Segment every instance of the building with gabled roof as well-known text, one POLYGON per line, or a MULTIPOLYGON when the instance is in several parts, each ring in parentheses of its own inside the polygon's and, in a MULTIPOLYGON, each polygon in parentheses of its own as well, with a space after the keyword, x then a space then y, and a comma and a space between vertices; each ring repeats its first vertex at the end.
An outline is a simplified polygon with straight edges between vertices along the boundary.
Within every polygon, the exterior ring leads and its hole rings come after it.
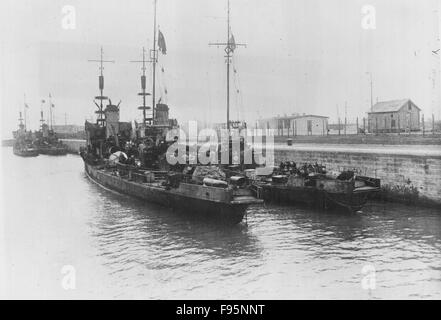
POLYGON ((400 100, 395 100, 379 102, 375 104, 370 112, 368 112, 368 128, 369 132, 374 133, 406 132, 413 131, 420 131, 420 113, 421 109, 410 99, 402 99, 400 100))

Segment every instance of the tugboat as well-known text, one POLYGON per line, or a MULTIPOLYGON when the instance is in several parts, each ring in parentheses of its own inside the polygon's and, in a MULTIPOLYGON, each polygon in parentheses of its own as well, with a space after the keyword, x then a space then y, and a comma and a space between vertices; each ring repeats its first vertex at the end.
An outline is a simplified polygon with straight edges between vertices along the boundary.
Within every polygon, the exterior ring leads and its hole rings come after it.
POLYGON ((18 156, 25 157, 35 157, 39 155, 38 149, 35 148, 32 143, 32 132, 28 132, 25 125, 23 123, 22 113, 20 111, 19 124, 19 129, 13 132, 13 136, 15 140, 13 146, 13 153, 18 156))
POLYGON ((261 203, 243 183, 241 178, 227 177, 218 166, 186 165, 170 165, 166 160, 166 154, 170 145, 177 142, 178 137, 173 135, 173 129, 177 129, 177 121, 169 118, 169 105, 155 99, 155 69, 158 62, 158 52, 165 54, 165 42, 162 33, 158 33, 158 49, 156 49, 157 40, 156 17, 156 2, 155 0, 154 37, 152 53, 153 84, 152 91, 152 107, 146 106, 146 97, 150 95, 146 90, 145 50, 144 49, 142 61, 141 92, 143 103, 138 109, 142 110, 143 120, 141 124, 119 121, 120 102, 115 106, 109 98, 103 95, 104 83, 103 62, 114 62, 103 60, 103 51, 101 47, 101 60, 92 60, 100 63, 99 89, 101 94, 96 97, 97 115, 96 123, 86 122, 87 148, 81 151, 86 173, 90 179, 103 187, 190 214, 195 214, 202 218, 232 225, 240 223, 243 219, 249 205, 261 203), (104 109, 104 101, 109 102, 104 109))
POLYGON ((371 195, 376 192, 380 191, 380 180, 373 178, 362 176, 358 176, 352 171, 344 171, 337 175, 328 174, 324 166, 316 164, 303 164, 299 169, 295 162, 282 162, 278 168, 276 168, 269 173, 267 172, 260 174, 258 169, 248 171, 248 175, 253 181, 253 189, 259 198, 272 202, 292 204, 303 203, 318 209, 330 210, 333 209, 343 209, 352 212, 360 211, 364 206, 371 195))

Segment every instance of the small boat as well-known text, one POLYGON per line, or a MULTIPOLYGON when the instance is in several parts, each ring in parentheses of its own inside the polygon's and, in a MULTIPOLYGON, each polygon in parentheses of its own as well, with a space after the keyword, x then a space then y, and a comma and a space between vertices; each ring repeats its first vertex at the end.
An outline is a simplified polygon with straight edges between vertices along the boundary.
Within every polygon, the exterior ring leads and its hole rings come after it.
MULTIPOLYGON (((40 130, 36 134, 36 138, 34 144, 38 149, 40 154, 55 156, 65 155, 69 152, 67 146, 62 143, 58 138, 52 127, 46 124, 43 115, 43 111, 41 111, 41 120, 40 118, 41 125, 40 130)), ((52 105, 51 101, 49 105, 52 105)))
POLYGON ((39 155, 39 153, 38 149, 29 146, 23 145, 21 145, 17 143, 18 144, 14 144, 13 149, 13 153, 18 156, 25 157, 35 157, 39 155))
MULTIPOLYGON (((253 189, 257 196, 265 201, 289 204, 297 204, 301 203, 306 204, 315 208, 327 210, 342 208, 351 212, 355 212, 361 210, 365 205, 372 194, 380 191, 380 181, 379 179, 356 175, 351 171, 347 171, 343 172, 337 176, 333 176, 326 174, 323 165, 321 169, 314 172, 305 171, 301 172, 285 172, 278 170, 269 175, 259 176, 259 174, 253 173, 253 189)), ((312 168, 316 166, 309 165, 304 167, 312 168)))

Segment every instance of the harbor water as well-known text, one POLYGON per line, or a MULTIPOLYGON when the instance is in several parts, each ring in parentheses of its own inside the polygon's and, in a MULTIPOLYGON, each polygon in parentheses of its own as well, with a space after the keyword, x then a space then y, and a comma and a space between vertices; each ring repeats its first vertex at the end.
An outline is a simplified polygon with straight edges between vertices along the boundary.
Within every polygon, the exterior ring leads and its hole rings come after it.
POLYGON ((35 158, 22 158, 14 156, 11 148, 2 147, 2 197, 0 245, 0 293, 3 298, 74 298, 197 299, 407 299, 441 299, 441 212, 433 209, 387 203, 372 203, 356 214, 320 212, 305 208, 271 205, 252 207, 248 210, 247 221, 234 227, 224 227, 194 220, 176 212, 103 189, 88 179, 84 172, 82 158, 74 155, 55 157, 41 155, 35 158))

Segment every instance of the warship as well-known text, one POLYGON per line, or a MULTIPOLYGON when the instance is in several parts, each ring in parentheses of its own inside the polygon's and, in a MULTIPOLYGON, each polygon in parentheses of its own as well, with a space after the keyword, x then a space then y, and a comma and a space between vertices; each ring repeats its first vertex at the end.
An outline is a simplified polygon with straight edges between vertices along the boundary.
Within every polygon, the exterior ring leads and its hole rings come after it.
POLYGON ((18 156, 25 157, 34 157, 39 155, 38 149, 33 146, 33 136, 32 132, 26 130, 26 126, 27 125, 23 124, 22 112, 20 112, 19 122, 19 126, 18 130, 14 131, 13 134, 14 141, 13 148, 13 153, 18 156))
POLYGON ((138 109, 142 111, 142 122, 121 122, 119 116, 121 102, 116 105, 111 103, 111 99, 103 94, 104 86, 103 63, 115 61, 103 59, 103 48, 100 60, 89 60, 100 64, 99 86, 100 94, 95 100, 97 118, 95 123, 85 122, 87 145, 80 153, 84 161, 85 171, 89 178, 102 187, 175 209, 180 212, 227 224, 237 224, 242 221, 250 205, 262 203, 243 182, 243 178, 225 174, 219 166, 195 164, 191 163, 171 165, 167 162, 167 151, 173 143, 178 143, 179 138, 175 133, 179 123, 174 119, 169 119, 169 106, 161 98, 156 102, 155 74, 160 54, 166 54, 165 38, 156 25, 156 1, 154 1, 154 34, 153 48, 150 52, 151 61, 146 61, 144 48, 142 54, 142 61, 132 61, 142 63, 141 88, 142 105, 138 109), (146 62, 152 63, 152 94, 146 92, 146 62), (152 106, 147 106, 146 98, 152 95, 152 106))
MULTIPOLYGON (((50 155, 55 156, 61 155, 65 155, 69 152, 67 146, 62 143, 58 138, 53 128, 52 123, 52 112, 50 118, 50 126, 46 124, 44 120, 43 112, 41 109, 40 130, 35 133, 35 139, 34 144, 38 149, 40 154, 50 155)), ((52 104, 50 101, 50 108, 52 108, 52 104)))

